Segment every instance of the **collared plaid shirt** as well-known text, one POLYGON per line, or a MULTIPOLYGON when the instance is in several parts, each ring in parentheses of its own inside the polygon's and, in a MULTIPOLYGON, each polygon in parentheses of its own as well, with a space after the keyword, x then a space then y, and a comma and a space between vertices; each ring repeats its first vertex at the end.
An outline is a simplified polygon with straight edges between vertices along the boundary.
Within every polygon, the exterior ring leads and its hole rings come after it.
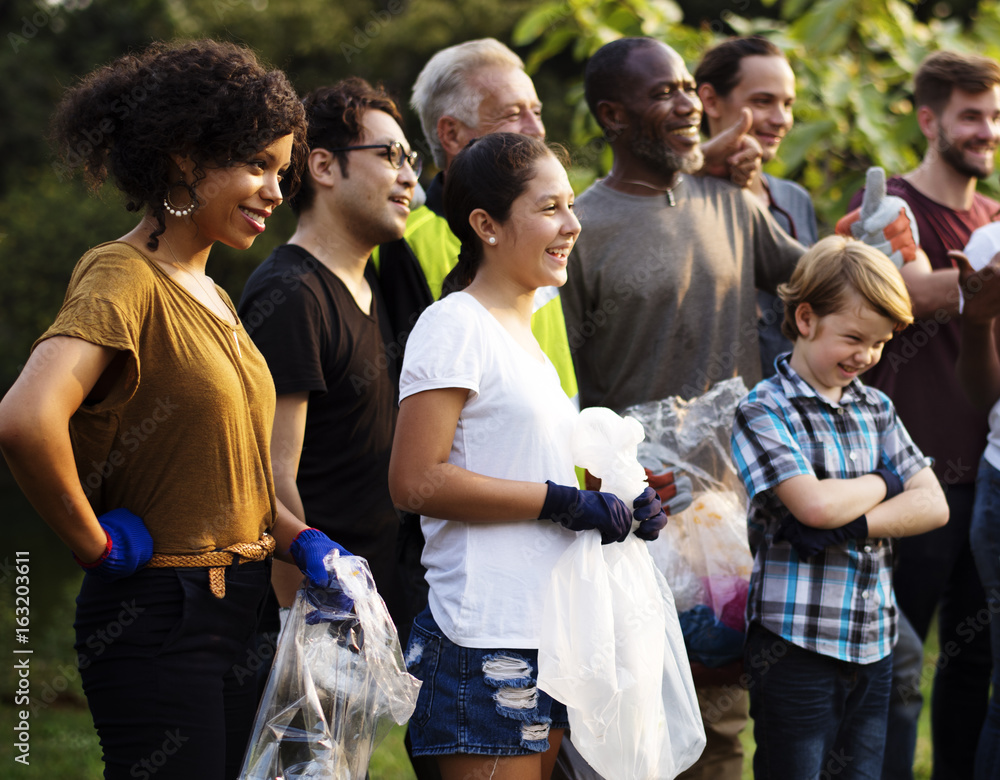
POLYGON ((860 477, 881 465, 892 467, 904 483, 931 463, 914 445, 887 396, 854 380, 845 388, 839 405, 822 397, 789 366, 787 356, 778 359, 776 376, 759 383, 737 407, 731 444, 734 460, 749 494, 748 537, 754 560, 747 606, 748 623, 755 621, 797 646, 845 661, 867 664, 888 656, 896 640, 897 612, 892 586, 892 548, 890 539, 855 540, 832 546, 809 560, 801 560, 788 541, 774 542, 774 536, 789 513, 772 488, 793 476, 811 474, 819 479, 860 477))

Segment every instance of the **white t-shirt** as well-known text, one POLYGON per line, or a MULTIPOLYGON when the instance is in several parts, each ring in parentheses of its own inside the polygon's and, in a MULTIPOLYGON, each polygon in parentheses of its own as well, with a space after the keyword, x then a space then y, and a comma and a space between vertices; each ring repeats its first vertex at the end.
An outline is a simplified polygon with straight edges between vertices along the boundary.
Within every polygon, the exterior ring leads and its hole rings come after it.
MULTIPOLYGON (((423 391, 446 388, 466 388, 471 391, 460 415, 448 462, 478 474, 505 479, 576 485, 570 443, 577 411, 560 386, 558 374, 547 357, 542 361, 527 352, 473 296, 457 291, 435 303, 422 313, 407 342, 400 384, 400 400, 423 391)), ((528 520, 498 523, 469 523, 422 516, 421 525, 425 540, 422 562, 427 570, 429 601, 435 621, 450 640, 461 646, 483 648, 538 648, 543 603, 554 564, 577 534, 547 520, 528 520)))
MULTIPOLYGON (((976 229, 972 234, 964 250, 972 268, 978 271, 987 266, 994 255, 1000 251, 1000 223, 994 222, 976 229)), ((1000 469, 1000 399, 991 408, 988 420, 989 430, 984 457, 995 469, 1000 469)))

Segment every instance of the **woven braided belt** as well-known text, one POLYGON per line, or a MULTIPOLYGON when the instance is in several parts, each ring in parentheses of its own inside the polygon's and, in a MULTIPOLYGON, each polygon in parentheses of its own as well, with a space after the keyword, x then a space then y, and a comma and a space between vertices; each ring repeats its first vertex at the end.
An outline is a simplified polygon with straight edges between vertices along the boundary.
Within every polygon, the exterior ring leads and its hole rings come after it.
POLYGON ((240 563, 265 560, 275 550, 275 541, 273 537, 265 533, 258 542, 238 543, 220 550, 200 554, 184 555, 154 554, 146 566, 154 568, 187 567, 209 567, 209 580, 211 592, 218 598, 225 597, 225 568, 238 559, 240 563))

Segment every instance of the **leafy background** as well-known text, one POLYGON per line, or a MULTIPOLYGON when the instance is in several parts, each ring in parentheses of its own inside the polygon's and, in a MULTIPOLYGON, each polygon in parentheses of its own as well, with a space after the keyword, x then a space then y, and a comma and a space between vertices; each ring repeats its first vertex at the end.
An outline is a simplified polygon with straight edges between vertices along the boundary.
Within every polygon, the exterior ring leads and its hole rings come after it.
MULTIPOLYGON (((911 110, 911 75, 928 52, 943 47, 1000 56, 1000 2, 996 0, 937 2, 875 0, 463 0, 128 0, 0 0, 0 213, 0 391, 6 392, 26 359, 31 343, 53 320, 75 261, 89 247, 127 232, 135 222, 111 187, 93 197, 79 181, 61 178, 45 140, 48 119, 64 88, 97 66, 157 39, 216 37, 246 43, 288 74, 301 93, 351 74, 382 82, 405 105, 415 76, 434 51, 463 40, 494 35, 524 56, 542 99, 549 138, 565 144, 573 155, 572 181, 579 192, 610 166, 610 154, 582 100, 582 61, 604 43, 622 35, 653 35, 673 45, 693 68, 703 51, 722 36, 758 32, 770 36, 788 55, 798 79, 796 125, 768 170, 799 181, 814 195, 822 231, 827 233, 873 162, 900 173, 919 163, 924 147, 911 110)), ((10 568, 17 550, 31 551, 33 681, 54 686, 75 661, 71 645, 72 602, 79 576, 64 549, 23 500, 5 467, 0 467, 0 513, 6 541, 0 548, 0 651, 7 652, 13 641, 13 581, 10 568)), ((39 739, 51 739, 38 777, 87 777, 96 774, 94 736, 76 683, 67 679, 40 721, 39 739)), ((236 252, 220 245, 214 250, 209 272, 237 299, 250 272, 294 228, 290 210, 281 209, 250 251, 236 252)), ((0 673, 0 720, 6 730, 15 680, 11 670, 0 673)), ((408 137, 416 148, 424 147, 416 118, 409 113, 408 137)), ((980 185, 987 194, 1000 194, 996 175, 980 185)), ((9 740, 1 738, 0 761, 9 766, 9 740)), ((406 776, 388 768, 374 777, 406 776)))
MULTIPOLYGON (((253 46, 271 63, 286 70, 301 93, 353 73, 383 83, 405 104, 415 75, 434 51, 464 39, 492 35, 511 44, 525 57, 544 103, 549 137, 567 145, 573 154, 573 181, 579 190, 608 167, 611 156, 582 100, 581 62, 604 43, 622 35, 652 35, 673 44, 693 68, 703 51, 724 34, 766 33, 788 53, 799 82, 795 124, 770 172, 799 180, 814 196, 822 228, 829 230, 873 161, 893 173, 909 170, 919 162, 923 142, 911 111, 910 77, 920 60, 935 48, 951 48, 1000 55, 1000 1, 908 2, 901 0, 561 0, 353 0, 339 3, 328 0, 73 0, 0 0, 0 99, 7 119, 0 126, 0 249, 4 285, 0 289, 0 389, 12 383, 34 338, 49 324, 60 303, 71 268, 86 247, 126 232, 134 220, 109 186, 98 198, 89 197, 80 182, 59 176, 44 137, 48 118, 63 89, 79 76, 127 50, 140 48, 151 40, 207 36, 231 39, 253 46)), ((249 273, 291 229, 290 211, 281 209, 270 230, 248 252, 238 253, 221 246, 214 249, 211 274, 236 297, 249 273)), ((418 122, 409 114, 410 142, 423 147, 418 122)), ((995 175, 982 186, 989 195, 1000 192, 995 175)))

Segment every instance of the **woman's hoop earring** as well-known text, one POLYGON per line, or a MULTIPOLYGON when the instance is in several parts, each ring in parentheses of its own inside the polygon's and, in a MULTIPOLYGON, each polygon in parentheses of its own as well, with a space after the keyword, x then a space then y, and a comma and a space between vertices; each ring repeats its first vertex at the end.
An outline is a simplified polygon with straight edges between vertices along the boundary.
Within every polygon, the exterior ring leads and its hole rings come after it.
POLYGON ((179 180, 169 187, 163 200, 163 204, 165 211, 175 217, 185 217, 190 215, 197 208, 197 199, 193 188, 183 180, 179 180), (190 196, 190 201, 188 205, 183 208, 176 207, 170 200, 170 189, 180 186, 185 188, 190 196))
POLYGON ((488 237, 488 241, 491 245, 495 245, 497 241, 496 237, 492 236, 488 237))

